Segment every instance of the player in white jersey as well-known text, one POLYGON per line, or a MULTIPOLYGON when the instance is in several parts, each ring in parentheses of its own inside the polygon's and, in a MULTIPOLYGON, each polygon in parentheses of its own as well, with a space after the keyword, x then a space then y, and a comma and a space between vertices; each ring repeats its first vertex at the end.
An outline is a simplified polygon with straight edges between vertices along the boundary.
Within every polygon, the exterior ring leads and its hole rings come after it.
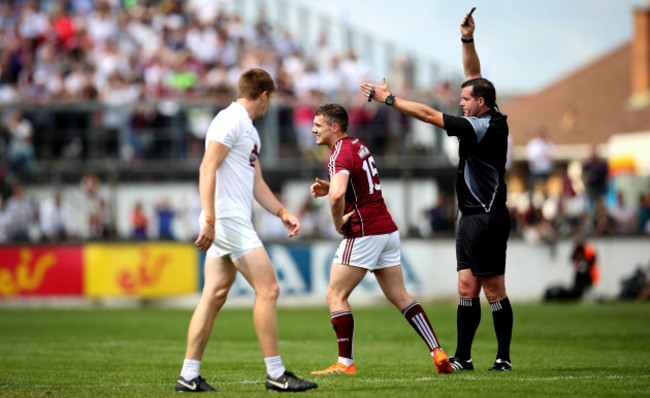
POLYGON ((298 219, 286 210, 272 192, 264 180, 258 159, 260 148, 260 139, 252 120, 264 118, 276 87, 270 75, 261 69, 250 69, 240 77, 237 100, 217 115, 211 123, 206 136, 205 153, 200 167, 199 190, 202 206, 199 235, 195 242, 195 246, 206 253, 204 286, 200 300, 190 321, 185 358, 182 370, 175 387, 176 391, 195 392, 217 391, 200 376, 200 364, 215 321, 238 272, 242 274, 255 291, 254 324, 267 369, 266 389, 280 391, 303 391, 316 388, 318 384, 298 378, 284 367, 278 350, 276 306, 279 290, 276 276, 269 257, 251 223, 253 198, 265 209, 281 218, 291 237, 298 234, 300 226, 298 219))

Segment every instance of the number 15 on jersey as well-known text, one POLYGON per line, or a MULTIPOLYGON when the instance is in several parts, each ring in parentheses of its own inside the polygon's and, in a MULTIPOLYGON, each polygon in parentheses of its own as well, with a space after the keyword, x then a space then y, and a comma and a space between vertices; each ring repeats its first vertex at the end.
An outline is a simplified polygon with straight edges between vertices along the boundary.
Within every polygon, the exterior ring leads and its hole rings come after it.
POLYGON ((376 191, 381 191, 380 182, 375 183, 373 177, 378 175, 378 171, 375 165, 374 157, 370 156, 363 160, 362 165, 363 169, 366 173, 367 179, 368 180, 369 194, 372 195, 376 191))

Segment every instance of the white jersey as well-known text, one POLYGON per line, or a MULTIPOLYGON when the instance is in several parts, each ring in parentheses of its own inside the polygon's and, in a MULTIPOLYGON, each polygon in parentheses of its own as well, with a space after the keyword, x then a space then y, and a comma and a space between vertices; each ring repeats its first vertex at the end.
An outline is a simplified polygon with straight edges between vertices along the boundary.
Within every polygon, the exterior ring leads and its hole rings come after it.
POLYGON ((259 155, 261 144, 258 132, 255 127, 245 108, 237 102, 233 102, 230 106, 218 113, 211 123, 208 129, 205 142, 206 148, 210 140, 216 141, 230 148, 228 155, 217 170, 216 175, 215 204, 215 215, 216 219, 225 218, 244 218, 251 221, 255 167, 255 163, 259 155))

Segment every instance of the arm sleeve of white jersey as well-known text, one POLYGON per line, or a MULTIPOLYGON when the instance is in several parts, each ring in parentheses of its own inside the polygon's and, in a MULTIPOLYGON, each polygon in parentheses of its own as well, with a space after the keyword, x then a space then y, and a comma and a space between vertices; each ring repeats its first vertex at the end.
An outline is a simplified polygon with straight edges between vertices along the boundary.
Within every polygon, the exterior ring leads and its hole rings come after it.
POLYGON ((208 141, 213 140, 221 143, 231 149, 236 139, 235 135, 236 129, 234 123, 231 121, 224 120, 218 116, 214 118, 209 127, 206 137, 206 147, 208 141))

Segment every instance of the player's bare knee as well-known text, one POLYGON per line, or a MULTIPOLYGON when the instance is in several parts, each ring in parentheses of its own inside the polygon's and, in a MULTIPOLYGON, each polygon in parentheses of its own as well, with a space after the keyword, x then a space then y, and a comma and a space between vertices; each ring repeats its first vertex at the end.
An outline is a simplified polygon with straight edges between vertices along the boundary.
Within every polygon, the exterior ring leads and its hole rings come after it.
POLYGON ((339 301, 338 296, 333 290, 329 289, 326 292, 325 296, 328 303, 329 304, 331 305, 339 301))
POLYGON ((386 298, 399 310, 401 311, 407 306, 415 300, 415 299, 404 292, 403 294, 385 294, 386 298))
POLYGON ((337 306, 342 303, 346 302, 349 295, 350 294, 345 294, 343 291, 331 289, 328 289, 326 293, 326 299, 329 305, 332 306, 337 306))
POLYGON ((262 289, 256 289, 256 294, 258 298, 263 299, 269 301, 277 301, 280 293, 280 288, 277 283, 273 283, 273 284, 266 286, 262 289))
POLYGON ((225 302, 227 298, 228 293, 230 289, 228 288, 223 288, 215 291, 210 300, 214 303, 212 304, 217 306, 220 308, 225 302))

